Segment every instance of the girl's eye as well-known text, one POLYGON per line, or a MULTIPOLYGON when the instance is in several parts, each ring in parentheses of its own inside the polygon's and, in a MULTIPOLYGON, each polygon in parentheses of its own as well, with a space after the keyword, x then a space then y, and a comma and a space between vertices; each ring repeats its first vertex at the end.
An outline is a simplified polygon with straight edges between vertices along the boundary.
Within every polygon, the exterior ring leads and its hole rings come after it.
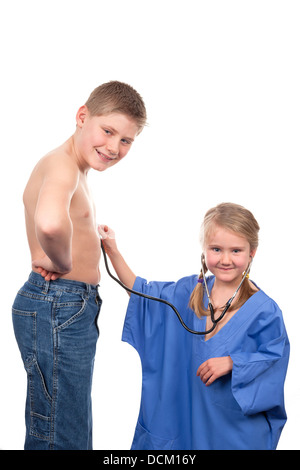
POLYGON ((213 251, 217 253, 221 252, 220 251, 220 248, 215 248, 217 247, 213 248, 213 251))
POLYGON ((105 129, 104 128, 104 132, 107 134, 111 134, 111 132, 109 130, 105 129))
POLYGON ((130 143, 129 141, 125 139, 121 139, 121 142, 127 145, 131 144, 130 143))

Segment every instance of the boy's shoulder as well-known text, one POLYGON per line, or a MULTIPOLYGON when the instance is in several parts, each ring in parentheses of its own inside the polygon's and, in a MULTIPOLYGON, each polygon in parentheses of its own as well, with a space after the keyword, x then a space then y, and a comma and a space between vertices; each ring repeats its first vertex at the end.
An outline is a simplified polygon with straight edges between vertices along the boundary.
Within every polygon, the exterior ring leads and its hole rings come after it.
POLYGON ((40 174, 41 178, 49 177, 60 178, 64 176, 74 178, 78 178, 80 171, 75 159, 71 152, 66 144, 65 144, 51 151, 39 160, 37 164, 34 169, 33 174, 35 173, 40 174))
POLYGON ((36 198, 42 189, 48 194, 54 191, 60 190, 64 192, 74 192, 78 186, 80 175, 80 171, 76 161, 68 151, 67 146, 63 145, 56 149, 52 150, 38 161, 31 174, 24 190, 23 197, 24 203, 32 201, 32 197, 36 198))

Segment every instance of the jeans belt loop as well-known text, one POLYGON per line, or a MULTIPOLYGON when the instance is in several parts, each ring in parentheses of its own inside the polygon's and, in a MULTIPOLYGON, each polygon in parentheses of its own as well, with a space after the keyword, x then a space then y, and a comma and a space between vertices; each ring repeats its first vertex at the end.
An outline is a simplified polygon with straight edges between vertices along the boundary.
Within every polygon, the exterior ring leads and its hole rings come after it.
POLYGON ((45 280, 44 289, 42 292, 45 294, 47 294, 50 286, 50 281, 46 281, 45 280))

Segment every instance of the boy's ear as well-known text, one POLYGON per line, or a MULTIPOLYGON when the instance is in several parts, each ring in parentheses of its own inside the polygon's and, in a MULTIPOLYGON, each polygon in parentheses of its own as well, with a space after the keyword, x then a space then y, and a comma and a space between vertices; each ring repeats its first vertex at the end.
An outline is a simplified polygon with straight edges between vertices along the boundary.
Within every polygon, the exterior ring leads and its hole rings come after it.
POLYGON ((76 116, 76 120, 77 126, 82 127, 86 118, 88 114, 88 110, 86 106, 84 105, 82 106, 81 106, 77 112, 76 116))

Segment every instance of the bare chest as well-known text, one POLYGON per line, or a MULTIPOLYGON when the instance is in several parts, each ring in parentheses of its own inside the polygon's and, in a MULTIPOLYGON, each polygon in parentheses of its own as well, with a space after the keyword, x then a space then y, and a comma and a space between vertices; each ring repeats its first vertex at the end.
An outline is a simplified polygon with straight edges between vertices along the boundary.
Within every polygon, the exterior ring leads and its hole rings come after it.
POLYGON ((70 216, 73 223, 77 224, 77 223, 86 225, 90 224, 94 226, 96 218, 95 210, 95 206, 92 199, 89 189, 86 183, 82 181, 80 181, 77 188, 72 197, 70 205, 70 216))

